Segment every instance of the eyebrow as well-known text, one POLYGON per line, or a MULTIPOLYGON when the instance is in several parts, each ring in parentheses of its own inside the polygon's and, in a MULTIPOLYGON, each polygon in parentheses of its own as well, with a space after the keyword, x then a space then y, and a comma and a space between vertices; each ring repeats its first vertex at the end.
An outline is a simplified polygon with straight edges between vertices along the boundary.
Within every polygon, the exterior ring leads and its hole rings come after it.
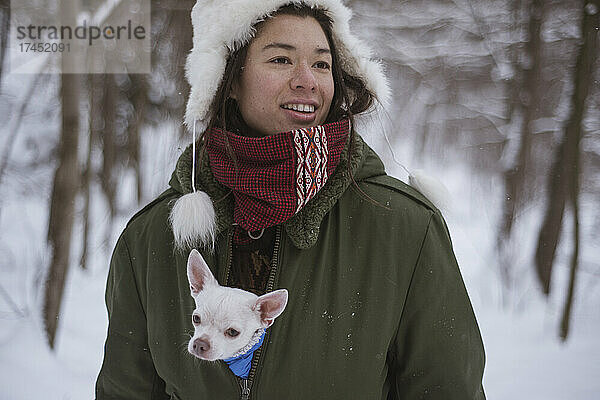
MULTIPOLYGON (((277 48, 292 51, 296 50, 296 47, 289 44, 283 43, 271 43, 265 46, 264 46, 262 50, 264 51, 273 48, 277 48)), ((316 47, 315 52, 319 54, 331 54, 331 50, 324 48, 317 48, 316 47)))

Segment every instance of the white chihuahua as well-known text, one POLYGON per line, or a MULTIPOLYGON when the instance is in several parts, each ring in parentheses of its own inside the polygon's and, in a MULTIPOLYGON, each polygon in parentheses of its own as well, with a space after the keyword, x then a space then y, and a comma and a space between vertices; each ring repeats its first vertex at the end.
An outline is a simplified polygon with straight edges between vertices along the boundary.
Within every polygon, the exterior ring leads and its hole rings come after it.
POLYGON ((211 361, 228 359, 244 353, 257 344, 264 332, 285 309, 288 299, 288 291, 284 289, 277 290, 259 297, 252 293, 239 289, 220 286, 197 249, 193 249, 188 257, 187 273, 192 295, 195 301, 196 307, 192 315, 192 320, 194 327, 194 334, 188 344, 188 351, 193 355, 201 359, 211 361))

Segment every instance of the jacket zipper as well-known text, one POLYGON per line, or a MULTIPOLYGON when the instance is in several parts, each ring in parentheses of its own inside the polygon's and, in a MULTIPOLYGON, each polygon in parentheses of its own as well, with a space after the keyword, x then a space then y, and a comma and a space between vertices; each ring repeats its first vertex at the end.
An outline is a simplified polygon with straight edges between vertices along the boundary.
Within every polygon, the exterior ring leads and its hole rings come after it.
POLYGON ((228 236, 228 250, 227 267, 223 283, 225 286, 228 284, 228 280, 230 273, 232 264, 233 254, 233 241, 234 229, 232 229, 228 236))
POLYGON ((250 395, 250 387, 247 379, 240 379, 241 392, 241 396, 240 399, 243 400, 248 400, 250 395))
MULTIPOLYGON (((270 332, 268 332, 263 343, 254 353, 249 374, 247 379, 238 378, 240 379, 238 381, 241 389, 240 396, 240 400, 249 400, 254 379, 260 358, 267 343, 270 332)), ((266 293, 271 292, 273 289, 279 262, 279 253, 281 238, 281 226, 279 225, 276 229, 276 234, 273 252, 273 256, 271 262, 271 268, 267 282, 266 293)), ((229 259, 225 282, 227 282, 232 263, 233 251, 232 243, 230 241, 229 259)))

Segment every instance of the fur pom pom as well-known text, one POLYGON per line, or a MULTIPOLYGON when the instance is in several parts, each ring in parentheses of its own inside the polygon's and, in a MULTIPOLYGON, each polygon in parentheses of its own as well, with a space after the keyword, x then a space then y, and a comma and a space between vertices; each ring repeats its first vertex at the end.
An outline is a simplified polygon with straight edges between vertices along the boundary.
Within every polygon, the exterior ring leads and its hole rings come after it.
POLYGON ((449 212, 451 207, 451 196, 445 185, 437 179, 427 174, 422 170, 414 170, 409 177, 409 184, 420 192, 434 204, 438 208, 443 211, 449 212))
POLYGON ((181 250, 192 248, 196 246, 199 242, 204 246, 212 248, 214 244, 216 224, 215 212, 214 207, 210 198, 207 194, 201 191, 185 194, 175 201, 169 217, 170 222, 173 230, 176 247, 181 250))

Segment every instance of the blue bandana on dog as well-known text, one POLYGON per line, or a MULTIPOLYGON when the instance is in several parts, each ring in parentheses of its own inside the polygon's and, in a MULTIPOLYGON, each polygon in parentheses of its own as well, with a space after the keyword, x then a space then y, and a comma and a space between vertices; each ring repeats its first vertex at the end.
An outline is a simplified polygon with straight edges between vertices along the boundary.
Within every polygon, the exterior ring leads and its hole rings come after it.
POLYGON ((247 379, 251 368, 251 364, 254 352, 262 345, 266 331, 264 328, 260 328, 254 335, 248 344, 241 349, 232 357, 224 360, 224 361, 235 375, 243 379, 247 379))

